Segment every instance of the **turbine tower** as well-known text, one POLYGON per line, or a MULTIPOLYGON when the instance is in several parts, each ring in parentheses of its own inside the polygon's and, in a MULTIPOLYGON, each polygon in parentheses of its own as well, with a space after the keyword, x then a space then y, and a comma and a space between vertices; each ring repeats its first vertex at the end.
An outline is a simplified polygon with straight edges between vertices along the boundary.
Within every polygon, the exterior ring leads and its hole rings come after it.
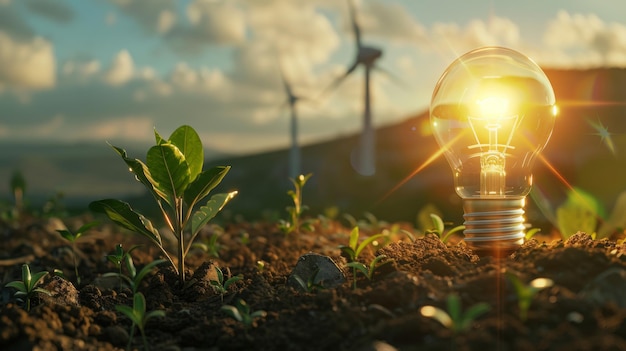
POLYGON ((375 64, 378 59, 382 56, 382 50, 372 46, 367 46, 362 43, 361 31, 357 22, 354 6, 352 0, 348 0, 349 12, 356 45, 356 56, 351 66, 349 66, 344 74, 336 79, 326 90, 333 90, 342 83, 359 65, 363 65, 365 72, 364 101, 363 122, 363 128, 359 143, 354 166, 360 174, 369 176, 375 174, 375 134, 372 123, 370 77, 372 69, 377 68, 375 64))
POLYGON ((296 104, 303 99, 295 94, 288 80, 286 79, 281 60, 279 58, 279 69, 281 78, 287 99, 285 105, 289 105, 290 115, 290 140, 289 163, 289 178, 296 179, 301 173, 301 157, 298 139, 298 122, 296 104))

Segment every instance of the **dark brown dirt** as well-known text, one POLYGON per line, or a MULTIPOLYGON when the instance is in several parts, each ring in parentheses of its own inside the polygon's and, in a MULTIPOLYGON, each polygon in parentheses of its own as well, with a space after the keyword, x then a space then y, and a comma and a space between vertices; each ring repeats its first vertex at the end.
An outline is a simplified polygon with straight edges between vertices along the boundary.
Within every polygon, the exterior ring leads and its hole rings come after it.
MULTIPOLYGON (((582 232, 565 241, 557 240, 554 236, 530 241, 510 256, 500 260, 475 255, 460 242, 444 244, 435 237, 419 237, 414 243, 405 235, 391 234, 387 245, 375 252, 365 252, 361 261, 368 262, 377 254, 385 254, 391 262, 381 267, 371 281, 358 275, 358 289, 353 289, 351 270, 343 269, 348 281, 337 288, 302 292, 287 285, 288 276, 301 255, 310 252, 328 255, 342 268, 346 262, 337 246, 348 243, 349 229, 333 221, 317 225, 315 232, 285 237, 274 224, 252 223, 226 225, 220 239, 220 258, 213 258, 195 249, 188 257, 188 278, 196 282, 183 290, 171 268, 159 267, 139 289, 146 297, 148 310, 162 309, 167 316, 147 322, 146 331, 151 350, 570 350, 626 350, 626 246, 609 240, 595 241, 582 232), (464 308, 483 301, 490 305, 490 311, 476 319, 468 330, 456 333, 420 313, 421 306, 434 305, 445 309, 447 295, 458 294, 464 308), (516 294, 503 272, 511 272, 526 282, 538 277, 550 278, 556 284, 539 292, 534 298, 526 321, 520 320, 516 294), (264 310, 268 313, 249 328, 227 316, 220 308, 243 298, 253 310, 264 310), (213 264, 234 275, 242 274, 244 279, 234 284, 224 296, 217 294, 208 282, 213 264), (258 269, 259 260, 265 263, 264 269, 258 269)), ((79 272, 83 283, 75 288, 64 280, 47 278, 46 287, 59 296, 55 298, 35 298, 30 313, 12 298, 13 289, 2 288, 0 312, 0 350, 124 350, 129 340, 130 320, 115 310, 115 305, 132 304, 132 290, 99 278, 103 273, 116 271, 105 257, 120 242, 127 248, 136 243, 144 245, 132 253, 138 268, 158 257, 158 251, 149 243, 109 225, 103 225, 78 241, 79 272)), ((34 271, 61 269, 69 280, 75 282, 71 252, 66 242, 53 230, 55 223, 49 220, 25 220, 17 224, 0 223, 0 273, 2 285, 20 278, 21 263, 28 262, 34 271)), ((74 218, 64 223, 74 229, 91 218, 74 218)), ((131 343, 133 349, 144 349, 137 331, 131 343)), ((208 237, 213 232, 209 225, 201 236, 208 237)), ((375 234, 361 227, 362 236, 375 234)))

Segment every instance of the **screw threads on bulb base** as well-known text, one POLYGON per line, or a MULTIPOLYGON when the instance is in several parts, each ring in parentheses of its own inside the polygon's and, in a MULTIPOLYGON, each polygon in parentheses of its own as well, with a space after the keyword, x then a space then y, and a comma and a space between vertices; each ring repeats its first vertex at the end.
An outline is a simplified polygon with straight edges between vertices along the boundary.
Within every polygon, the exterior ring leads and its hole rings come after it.
POLYGON ((516 197, 488 198, 484 197, 473 199, 463 199, 465 226, 464 234, 466 243, 478 256, 489 256, 502 257, 507 256, 522 245, 524 237, 524 213, 525 197, 516 197))

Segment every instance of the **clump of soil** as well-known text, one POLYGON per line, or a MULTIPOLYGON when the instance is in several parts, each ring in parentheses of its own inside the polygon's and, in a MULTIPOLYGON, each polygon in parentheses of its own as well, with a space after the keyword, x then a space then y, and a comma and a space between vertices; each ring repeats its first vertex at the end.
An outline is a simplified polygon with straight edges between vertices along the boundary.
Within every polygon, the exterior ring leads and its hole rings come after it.
MULTIPOLYGON (((422 236, 413 241, 406 236, 391 233, 385 247, 364 252, 360 261, 368 262, 377 255, 384 254, 390 262, 380 267, 371 281, 358 274, 356 290, 351 286, 354 278, 337 246, 347 244, 350 229, 332 221, 318 224, 314 232, 285 237, 273 223, 227 224, 218 241, 221 247, 217 258, 195 249, 188 257, 188 286, 179 286, 178 278, 169 266, 161 266, 138 288, 146 297, 148 310, 165 310, 165 317, 150 320, 145 328, 151 350, 560 350, 626 350, 626 246, 613 240, 592 240, 588 234, 579 233, 564 241, 552 236, 528 242, 510 256, 500 259, 477 256, 461 242, 444 244, 435 236, 422 236), (334 289, 317 288, 307 293, 286 283, 300 256, 310 252, 327 255, 343 269, 347 282, 334 289), (432 305, 445 309, 449 294, 458 294, 464 309, 482 301, 490 305, 490 310, 475 320, 468 330, 456 333, 420 313, 421 306, 432 305), (533 300, 526 321, 520 318, 516 295, 504 272, 513 273, 525 282, 540 277, 552 279, 555 285, 539 291, 533 300), (245 300, 252 310, 265 310, 267 314, 248 327, 228 316, 220 308, 239 299, 245 300), (209 283, 216 265, 232 275, 243 274, 243 279, 230 286, 226 295, 217 293, 209 283)), ((158 251, 147 242, 109 225, 103 225, 82 238, 77 245, 81 284, 71 284, 50 274, 44 283, 54 296, 33 298, 33 307, 29 313, 12 297, 12 289, 2 288, 0 312, 0 349, 12 350, 123 350, 129 342, 130 320, 116 311, 115 305, 132 305, 132 291, 115 280, 103 279, 102 274, 116 270, 105 258, 119 242, 126 248, 138 243, 144 246, 132 252, 138 269, 159 257, 158 251)), ((75 282, 72 254, 68 245, 54 230, 59 220, 25 220, 14 224, 1 223, 0 273, 2 284, 19 279, 22 263, 29 262, 32 271, 61 269, 69 281, 75 282)), ((133 349, 144 349, 137 331, 130 343, 133 349)), ((76 227, 90 218, 67 219, 68 227, 76 227)), ((215 227, 207 226, 199 238, 200 242, 213 234, 215 227)), ((362 236, 376 234, 361 227, 362 236)))

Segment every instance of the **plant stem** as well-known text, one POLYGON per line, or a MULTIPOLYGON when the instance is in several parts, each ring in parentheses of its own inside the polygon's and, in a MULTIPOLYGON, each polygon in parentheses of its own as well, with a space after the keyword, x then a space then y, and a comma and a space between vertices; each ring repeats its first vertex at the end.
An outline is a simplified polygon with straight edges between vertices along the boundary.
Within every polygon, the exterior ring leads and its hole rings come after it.
POLYGON ((176 236, 178 240, 178 254, 179 280, 182 288, 185 281, 185 267, 184 258, 185 254, 184 241, 184 223, 183 208, 182 199, 176 199, 176 224, 175 223, 176 231, 176 236))
POLYGON ((75 273, 77 285, 80 285, 80 278, 78 272, 77 264, 76 253, 75 243, 73 241, 72 244, 72 250, 73 262, 75 270, 75 273))

